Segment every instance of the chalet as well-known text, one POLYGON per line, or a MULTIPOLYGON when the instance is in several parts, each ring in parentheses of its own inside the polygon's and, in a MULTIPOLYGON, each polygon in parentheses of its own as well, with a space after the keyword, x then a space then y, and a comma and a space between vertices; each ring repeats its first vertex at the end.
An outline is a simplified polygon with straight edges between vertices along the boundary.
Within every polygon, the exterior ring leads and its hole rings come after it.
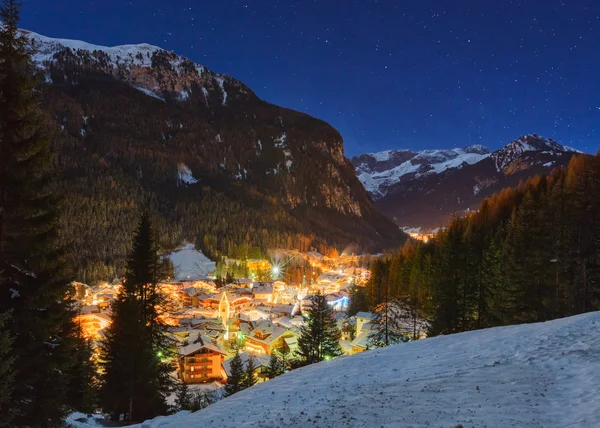
POLYGON ((180 297, 184 307, 200 307, 201 305, 200 301, 199 296, 203 294, 204 290, 197 288, 193 287, 189 287, 184 289, 180 292, 180 297))
POLYGON ((272 303, 273 299, 273 287, 270 285, 257 285, 252 288, 252 294, 254 299, 267 301, 268 303, 272 303))
POLYGON ((297 334, 294 330, 290 330, 276 325, 271 322, 265 320, 253 324, 254 329, 245 336, 246 340, 245 345, 248 350, 252 352, 271 355, 273 351, 282 347, 289 347, 289 346, 285 339, 297 338, 297 334))
POLYGON ((189 384, 202 383, 206 383, 223 380, 225 376, 222 366, 226 353, 217 346, 209 339, 199 335, 195 342, 179 348, 180 357, 179 362, 180 377, 182 381, 189 384))
POLYGON ((371 323, 375 320, 376 316, 375 314, 368 312, 358 312, 356 315, 356 336, 358 337, 363 330, 369 329, 370 325, 366 325, 371 323))
POLYGON ((273 303, 290 304, 294 304, 297 299, 297 292, 294 290, 287 288, 277 292, 273 300, 273 303))

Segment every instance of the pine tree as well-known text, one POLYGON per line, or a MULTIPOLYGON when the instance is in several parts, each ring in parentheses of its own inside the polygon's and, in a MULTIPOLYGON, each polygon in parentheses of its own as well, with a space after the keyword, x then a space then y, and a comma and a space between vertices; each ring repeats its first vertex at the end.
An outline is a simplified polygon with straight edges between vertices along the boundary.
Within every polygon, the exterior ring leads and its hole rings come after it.
POLYGON ((463 226, 457 219, 453 219, 448 228, 438 236, 438 243, 435 254, 435 261, 432 267, 432 313, 429 330, 430 335, 454 333, 460 331, 462 316, 461 310, 463 277, 464 271, 462 264, 462 239, 464 231, 463 226))
POLYGON ((194 412, 203 409, 214 403, 216 400, 213 391, 203 390, 199 391, 195 391, 192 395, 189 411, 194 412))
POLYGON ((274 351, 270 357, 269 361, 269 365, 267 367, 267 375, 268 379, 272 379, 282 374, 283 372, 283 368, 282 361, 278 357, 274 351))
POLYGON ((235 394, 243 389, 243 383, 245 374, 243 362, 239 353, 237 350, 235 356, 231 359, 230 366, 230 370, 231 374, 228 376, 227 383, 225 386, 225 395, 228 396, 235 394))
POLYGON ((0 9, 0 17, 4 24, 0 29, 0 267, 4 279, 0 284, 0 313, 12 313, 5 326, 12 340, 13 370, 15 381, 10 403, 3 405, 3 415, 15 410, 19 412, 13 420, 15 426, 50 426, 60 424, 68 410, 67 395, 70 380, 68 374, 73 364, 73 348, 75 344, 70 279, 65 266, 64 250, 58 243, 59 204, 53 190, 55 182, 54 157, 47 130, 39 110, 39 93, 33 71, 30 42, 18 29, 20 2, 13 0, 4 0, 0 9))
POLYGON ((275 350, 275 352, 280 361, 281 365, 281 372, 284 373, 290 370, 290 349, 285 345, 281 346, 275 350))
POLYGON ((332 311, 324 296, 319 294, 312 297, 312 304, 306 322, 301 328, 298 344, 297 355, 299 364, 306 365, 343 355, 339 343, 341 334, 334 319, 332 317, 332 311))
POLYGON ((368 294, 368 289, 365 287, 354 285, 350 291, 350 304, 348 310, 348 315, 351 316, 355 315, 359 312, 364 311, 368 311, 370 298, 368 294))
POLYGON ((256 384, 257 380, 255 376, 255 371, 256 369, 255 364, 255 360, 251 353, 249 356, 246 366, 246 369, 243 377, 242 384, 242 388, 245 389, 250 387, 256 384))
MULTIPOLYGON (((97 386, 97 369, 95 361, 93 357, 93 349, 91 340, 77 340, 74 352, 75 365, 73 367, 71 373, 71 382, 69 386, 69 391, 68 400, 70 407, 77 411, 89 414, 93 413, 96 408, 98 395, 97 386)), ((81 337, 81 329, 77 328, 78 337, 81 337)))
POLYGON ((403 308, 399 301, 395 300, 385 301, 376 307, 374 311, 375 317, 373 321, 374 328, 369 335, 369 338, 376 347, 383 347, 399 343, 408 341, 408 337, 401 331, 409 317, 408 313, 403 308))
POLYGON ((189 390, 188 385, 184 381, 180 381, 176 388, 176 399, 175 403, 178 410, 190 410, 191 408, 193 398, 189 390))
POLYGON ((172 356, 166 341, 165 328, 159 320, 160 299, 158 295, 157 284, 160 277, 160 265, 152 226, 148 215, 143 215, 134 242, 133 250, 129 259, 126 279, 122 289, 113 305, 113 321, 107 332, 101 351, 101 361, 104 371, 101 392, 101 403, 104 410, 116 421, 124 414, 129 422, 145 420, 165 413, 167 409, 166 398, 173 386, 169 374, 171 369, 169 359, 172 356))
POLYGON ((12 340, 5 326, 10 313, 0 314, 0 427, 5 426, 10 426, 10 422, 14 415, 14 409, 11 409, 10 405, 12 397, 12 393, 15 379, 13 369, 14 358, 12 355, 12 340))

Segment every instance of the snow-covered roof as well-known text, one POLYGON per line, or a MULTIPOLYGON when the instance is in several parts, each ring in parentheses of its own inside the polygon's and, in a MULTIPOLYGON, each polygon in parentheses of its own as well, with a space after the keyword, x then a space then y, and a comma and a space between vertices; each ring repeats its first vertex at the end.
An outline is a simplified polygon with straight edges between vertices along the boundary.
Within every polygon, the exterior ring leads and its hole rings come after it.
POLYGON ((283 335, 290 330, 283 327, 278 326, 268 320, 264 320, 257 322, 253 323, 254 329, 247 336, 252 338, 252 340, 269 345, 275 341, 283 335), (257 337, 260 333, 261 337, 257 337), (266 337, 262 338, 263 334, 266 337))
POLYGON ((356 318, 375 319, 376 319, 376 315, 372 313, 368 312, 358 312, 355 316, 356 318))
POLYGON ((255 286, 252 288, 252 292, 254 295, 259 294, 272 294, 273 292, 273 287, 269 285, 257 285, 259 286, 255 286))
POLYGON ((212 343, 210 339, 201 336, 195 341, 197 342, 179 348, 179 352, 181 356, 187 356, 192 354, 203 348, 208 349, 215 352, 226 355, 226 353, 217 346, 212 343))
POLYGON ((372 340, 368 337, 371 333, 371 331, 362 331, 351 343, 352 347, 359 347, 363 348, 372 347, 372 340))

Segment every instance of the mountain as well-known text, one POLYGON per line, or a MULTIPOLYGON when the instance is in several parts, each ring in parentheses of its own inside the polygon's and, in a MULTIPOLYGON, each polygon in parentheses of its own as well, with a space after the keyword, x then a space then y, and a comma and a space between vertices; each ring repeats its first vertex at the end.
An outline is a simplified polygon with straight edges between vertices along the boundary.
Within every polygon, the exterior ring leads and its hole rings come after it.
POLYGON ((192 414, 182 413, 149 421, 136 427, 209 427, 232 428, 256 426, 265 427, 445 427, 600 427, 600 401, 596 398, 600 385, 600 338, 597 333, 600 322, 600 312, 595 312, 543 323, 508 326, 430 338, 388 347, 301 368, 245 390, 192 414))
POLYGON ((488 151, 484 146, 470 146, 463 149, 458 148, 450 150, 426 150, 418 152, 407 150, 391 150, 354 157, 352 161, 355 165, 359 179, 370 193, 377 199, 384 197, 390 188, 401 181, 416 179, 429 174, 438 174, 452 168, 459 167, 464 164, 474 164, 490 155, 488 151))
POLYGON ((50 38, 25 30, 37 51, 33 58, 43 81, 44 103, 59 151, 58 162, 63 174, 62 188, 67 215, 64 227, 65 240, 74 245, 76 262, 85 277, 106 277, 122 268, 140 207, 154 210, 164 235, 160 238, 166 246, 174 247, 186 240, 194 242, 211 256, 248 257, 278 246, 308 249, 312 246, 334 245, 355 250, 377 250, 402 244, 406 237, 395 225, 375 209, 368 194, 355 176, 354 167, 344 155, 342 136, 327 123, 304 114, 263 101, 247 86, 232 77, 216 73, 177 54, 148 44, 102 47, 79 41, 50 38))
POLYGON ((407 150, 393 150, 363 155, 352 158, 359 179, 371 194, 377 207, 391 218, 400 226, 425 232, 434 230, 447 224, 453 213, 460 213, 477 208, 482 200, 506 187, 518 185, 520 181, 534 175, 545 174, 555 167, 565 166, 578 151, 549 139, 534 134, 521 137, 502 148, 492 153, 480 145, 470 146, 462 149, 413 151, 407 150))

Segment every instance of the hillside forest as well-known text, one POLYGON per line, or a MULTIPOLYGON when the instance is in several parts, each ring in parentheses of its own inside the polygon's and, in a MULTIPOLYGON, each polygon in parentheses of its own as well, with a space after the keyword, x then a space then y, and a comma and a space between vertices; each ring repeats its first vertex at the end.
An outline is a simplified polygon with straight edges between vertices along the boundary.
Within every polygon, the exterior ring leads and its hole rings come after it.
POLYGON ((531 178, 514 188, 508 188, 483 201, 478 210, 465 217, 454 217, 448 226, 427 243, 409 242, 400 250, 373 263, 371 279, 366 287, 354 289, 352 312, 371 309, 390 298, 399 301, 409 309, 412 316, 429 319, 429 335, 448 334, 495 326, 544 321, 600 309, 600 156, 581 155, 573 158, 567 168, 555 169, 550 175, 531 178))

